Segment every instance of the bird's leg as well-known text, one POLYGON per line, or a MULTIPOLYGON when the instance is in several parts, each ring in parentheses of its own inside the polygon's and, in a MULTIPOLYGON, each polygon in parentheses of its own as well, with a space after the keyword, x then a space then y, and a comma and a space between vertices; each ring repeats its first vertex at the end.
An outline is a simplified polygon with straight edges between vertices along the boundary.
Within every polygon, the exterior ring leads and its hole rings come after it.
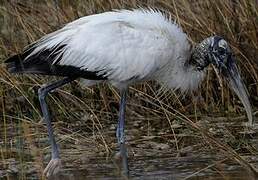
POLYGON ((121 92, 121 96, 119 110, 119 115, 118 124, 116 132, 116 136, 118 141, 119 147, 119 151, 117 155, 117 157, 121 158, 122 159, 123 169, 125 175, 128 176, 129 172, 128 166, 127 155, 127 151, 125 145, 125 139, 124 130, 125 118, 126 100, 126 95, 127 90, 122 90, 121 92))
POLYGON ((116 132, 116 136, 119 144, 124 144, 125 140, 124 131, 125 115, 126 103, 126 90, 122 90, 121 93, 121 95, 119 107, 119 115, 118 124, 116 132))
POLYGON ((44 173, 46 176, 50 176, 55 174, 60 170, 61 164, 58 148, 54 137, 53 130, 51 125, 51 121, 50 116, 46 102, 46 97, 49 92, 70 82, 76 79, 74 78, 70 78, 68 77, 63 79, 52 83, 42 87, 38 90, 38 94, 41 107, 42 115, 43 113, 44 122, 46 123, 49 137, 50 142, 51 146, 52 155, 51 160, 47 166, 44 171, 44 173))

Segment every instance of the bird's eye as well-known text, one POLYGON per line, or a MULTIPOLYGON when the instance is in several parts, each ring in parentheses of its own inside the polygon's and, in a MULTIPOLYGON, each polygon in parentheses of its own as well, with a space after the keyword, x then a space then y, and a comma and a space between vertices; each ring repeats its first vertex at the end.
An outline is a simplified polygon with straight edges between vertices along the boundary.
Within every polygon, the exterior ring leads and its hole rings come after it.
POLYGON ((226 53, 226 49, 224 48, 219 47, 218 49, 218 53, 221 54, 225 54, 226 53))

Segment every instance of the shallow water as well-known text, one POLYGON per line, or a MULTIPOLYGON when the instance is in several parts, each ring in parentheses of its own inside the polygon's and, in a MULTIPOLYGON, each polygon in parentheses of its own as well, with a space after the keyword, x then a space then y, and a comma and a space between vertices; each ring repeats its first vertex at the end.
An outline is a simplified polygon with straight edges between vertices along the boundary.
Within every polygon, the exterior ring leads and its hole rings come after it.
MULTIPOLYGON (((166 156, 159 157, 161 156, 153 157, 134 157, 129 159, 130 174, 129 178, 132 179, 213 179, 211 180, 223 179, 242 180, 255 179, 251 173, 250 174, 242 167, 240 165, 228 160, 224 162, 220 162, 214 163, 214 159, 206 157, 198 157, 176 158, 167 154, 166 156)), ((77 167, 64 167, 60 174, 54 178, 50 178, 53 179, 71 180, 74 179, 78 180, 89 179, 125 179, 120 173, 119 169, 117 165, 113 160, 113 158, 104 158, 92 157, 88 163, 77 167)), ((36 174, 32 173, 31 175, 27 174, 26 179, 38 179, 36 174)), ((17 174, 10 173, 9 176, 10 179, 17 179, 17 174)))
MULTIPOLYGON (((154 127, 142 128, 143 124, 131 121, 126 132, 129 159, 130 179, 203 179, 220 180, 218 179, 247 180, 258 179, 249 171, 234 160, 229 158, 229 154, 222 151, 215 146, 206 141, 204 137, 197 131, 192 131, 187 127, 177 124, 173 124, 174 131, 178 140, 175 140, 172 132, 165 128, 162 129, 154 127)), ((107 124, 101 134, 104 138, 109 148, 109 154, 107 153, 99 135, 95 134, 94 136, 90 133, 86 133, 85 127, 80 130, 70 127, 72 133, 59 131, 67 125, 63 122, 59 125, 58 143, 60 146, 63 166, 62 170, 58 176, 50 179, 74 180, 87 179, 124 179, 119 169, 119 166, 114 159, 114 155, 117 150, 117 146, 115 136, 115 124, 107 124)), ((0 178, 9 179, 40 179, 44 168, 49 160, 49 154, 48 140, 46 132, 42 132, 42 125, 34 125, 39 127, 35 128, 33 125, 30 129, 34 132, 30 139, 24 136, 11 135, 11 126, 8 126, 8 142, 12 142, 4 148, 0 149, 0 178)), ((200 125, 209 130, 217 140, 230 145, 239 154, 249 163, 258 168, 258 158, 257 154, 258 144, 258 129, 248 130, 237 119, 233 119, 226 121, 220 118, 209 119, 208 123, 204 118, 200 125)))
MULTIPOLYGON (((130 157, 129 162, 130 174, 129 179, 200 179, 207 180, 205 179, 216 180, 222 179, 233 180, 249 180, 256 179, 253 174, 245 169, 234 161, 226 158, 219 157, 219 155, 214 156, 205 154, 196 156, 179 157, 175 157, 175 154, 160 154, 158 155, 130 157)), ((115 162, 113 157, 80 157, 82 158, 80 163, 65 163, 63 168, 59 175, 51 179, 69 180, 100 179, 110 180, 117 179, 126 179, 121 174, 117 163, 115 162), (71 165, 77 164, 76 167, 71 165)), ((8 174, 9 179, 17 179, 17 174, 19 178, 33 179, 37 179, 40 177, 35 172, 29 173, 25 173, 27 176, 21 176, 20 172, 15 174, 11 173, 8 174)), ((254 165, 258 166, 258 159, 253 159, 252 161, 254 165)))
MULTIPOLYGON (((201 157, 174 158, 168 155, 167 156, 157 157, 139 157, 130 159, 129 165, 130 169, 130 178, 135 179, 215 179, 251 179, 252 175, 247 173, 243 173, 244 169, 240 165, 228 162, 229 166, 223 163, 217 165, 213 164, 214 159, 201 157)), ((74 170, 66 171, 66 174, 61 175, 61 179, 83 179, 87 178, 92 179, 120 179, 122 178, 116 165, 111 159, 96 159, 87 164, 85 169, 74 170)))

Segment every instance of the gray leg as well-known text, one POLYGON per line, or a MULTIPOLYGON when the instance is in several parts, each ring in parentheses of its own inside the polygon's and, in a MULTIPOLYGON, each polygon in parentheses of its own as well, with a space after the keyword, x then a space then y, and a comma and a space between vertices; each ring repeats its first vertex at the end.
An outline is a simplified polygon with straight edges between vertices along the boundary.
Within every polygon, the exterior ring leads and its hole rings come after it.
POLYGON ((121 92, 121 96, 119 108, 119 115, 118 124, 116 132, 116 136, 119 144, 124 144, 125 140, 124 131, 125 113, 126 105, 126 90, 124 90, 121 92))
POLYGON ((129 174, 128 162, 127 157, 127 151, 125 145, 125 137, 124 132, 125 118, 126 100, 126 91, 128 90, 122 90, 121 93, 120 105, 119 110, 119 115, 118 124, 116 132, 116 136, 118 141, 119 147, 119 151, 118 156, 122 159, 122 163, 123 167, 124 175, 128 176, 129 174))
POLYGON ((38 91, 39 99, 43 116, 44 120, 45 124, 46 122, 49 138, 49 139, 51 146, 52 155, 51 160, 46 168, 45 167, 44 173, 46 176, 50 176, 57 173, 59 171, 61 164, 58 148, 54 137, 53 130, 51 125, 51 121, 50 116, 46 102, 46 97, 49 92, 70 82, 76 79, 77 78, 71 78, 67 77, 62 80, 55 82, 40 88, 38 91))

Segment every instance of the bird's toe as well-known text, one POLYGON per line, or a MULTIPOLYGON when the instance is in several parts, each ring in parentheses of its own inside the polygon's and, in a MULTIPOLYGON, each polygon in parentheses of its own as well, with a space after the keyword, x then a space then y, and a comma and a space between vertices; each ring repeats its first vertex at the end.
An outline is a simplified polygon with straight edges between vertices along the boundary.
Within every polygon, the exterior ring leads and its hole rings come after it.
POLYGON ((243 126, 249 129, 258 130, 258 123, 253 122, 255 123, 251 122, 243 122, 242 125, 243 126))
POLYGON ((122 155, 120 151, 116 153, 114 157, 116 161, 117 160, 121 160, 122 159, 122 155))
POLYGON ((60 171, 61 167, 61 160, 58 158, 54 159, 51 159, 51 160, 48 164, 44 171, 44 175, 47 177, 50 177, 55 175, 60 171))

